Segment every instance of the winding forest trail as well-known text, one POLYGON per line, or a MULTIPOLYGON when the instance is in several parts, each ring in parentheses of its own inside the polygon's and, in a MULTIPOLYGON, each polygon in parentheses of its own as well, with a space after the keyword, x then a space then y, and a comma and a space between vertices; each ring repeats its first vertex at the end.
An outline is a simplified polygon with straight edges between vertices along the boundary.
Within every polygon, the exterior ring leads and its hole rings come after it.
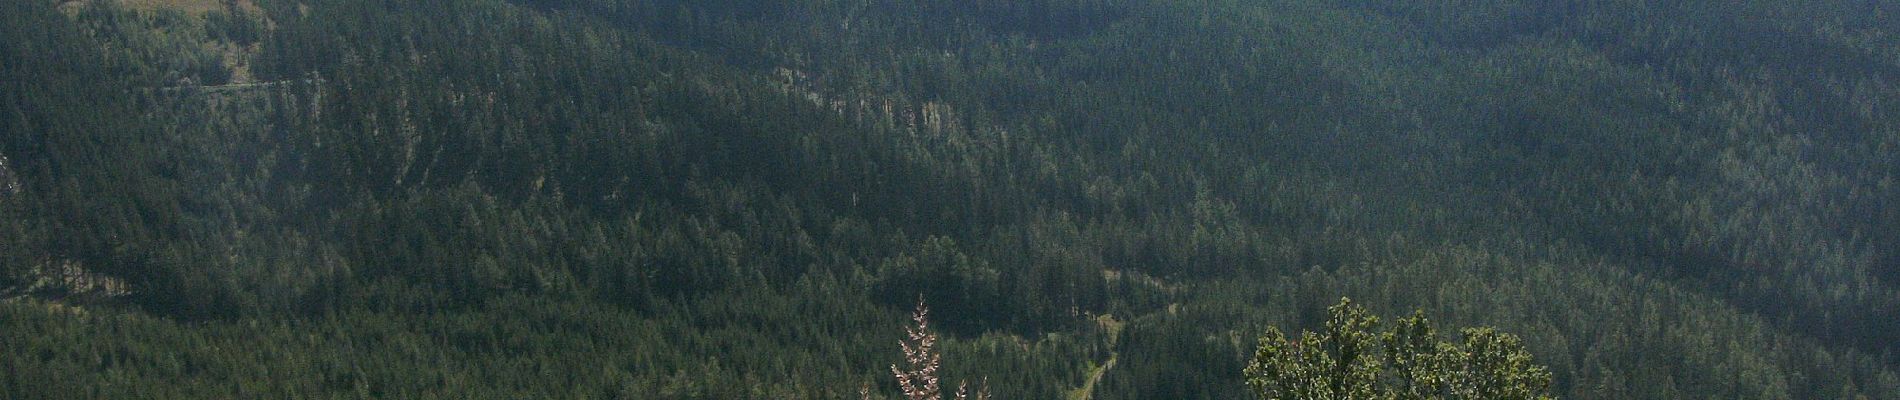
POLYGON ((327 82, 319 77, 310 79, 303 79, 259 82, 216 85, 198 85, 170 86, 153 88, 154 91, 167 93, 184 92, 214 93, 274 88, 298 85, 319 85, 327 82))
POLYGON ((1094 370, 1089 378, 1073 397, 1080 400, 1089 400, 1092 396, 1095 386, 1105 375, 1109 371, 1115 366, 1119 355, 1111 352, 1111 357, 1102 365, 1094 370))
POLYGON ((1091 400, 1096 385, 1115 367, 1120 353, 1112 349, 1119 345, 1119 335, 1128 322, 1117 320, 1111 315, 1103 315, 1095 318, 1099 325, 1107 330, 1109 337, 1110 357, 1100 365, 1093 368, 1089 376, 1081 386, 1070 392, 1068 398, 1072 400, 1091 400))

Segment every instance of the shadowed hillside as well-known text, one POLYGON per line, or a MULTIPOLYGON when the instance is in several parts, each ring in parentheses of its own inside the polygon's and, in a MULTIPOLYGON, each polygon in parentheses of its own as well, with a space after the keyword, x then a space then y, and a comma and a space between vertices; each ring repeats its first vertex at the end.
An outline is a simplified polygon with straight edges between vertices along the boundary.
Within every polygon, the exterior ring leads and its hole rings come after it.
POLYGON ((1421 310, 1447 326, 1492 326, 1520 337, 1563 398, 1881 398, 1900 392, 1900 249, 1900 47, 1888 2, 1469 2, 1041 0, 1024 1, 320 0, 63 2, 0 1, 0 369, 0 398, 493 397, 566 398, 836 398, 898 391, 888 371, 912 304, 927 297, 948 382, 983 380, 998 398, 1247 398, 1244 368, 1268 326, 1291 333, 1321 327, 1333 302, 1348 295, 1377 316, 1421 310))

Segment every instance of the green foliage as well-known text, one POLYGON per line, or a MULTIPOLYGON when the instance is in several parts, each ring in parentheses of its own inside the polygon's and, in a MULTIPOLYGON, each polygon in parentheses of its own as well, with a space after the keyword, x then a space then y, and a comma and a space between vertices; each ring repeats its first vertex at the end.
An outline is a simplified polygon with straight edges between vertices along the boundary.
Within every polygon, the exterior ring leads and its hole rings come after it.
POLYGON ((1094 381, 1092 398, 1242 398, 1257 326, 1322 331, 1332 299, 1348 295, 1374 309, 1421 308, 1443 322, 1512 331, 1551 373, 1550 393, 1568 398, 1849 398, 1900 393, 1900 250, 1900 134, 1900 52, 1890 3, 1840 0, 1805 2, 1435 2, 1301 1, 372 0, 232 1, 208 13, 124 9, 109 1, 0 0, 0 330, 0 398, 500 397, 509 398, 837 398, 882 381, 903 312, 920 293, 932 298, 947 370, 987 375, 998 397, 1056 399, 1094 381))
POLYGON ((1518 337, 1488 328, 1463 328, 1461 342, 1443 342, 1421 310, 1412 317, 1398 320, 1389 330, 1379 331, 1379 318, 1345 298, 1329 309, 1330 316, 1321 332, 1308 332, 1292 340, 1275 328, 1269 327, 1245 372, 1248 385, 1260 396, 1271 399, 1549 399, 1550 371, 1532 361, 1530 354, 1518 337))

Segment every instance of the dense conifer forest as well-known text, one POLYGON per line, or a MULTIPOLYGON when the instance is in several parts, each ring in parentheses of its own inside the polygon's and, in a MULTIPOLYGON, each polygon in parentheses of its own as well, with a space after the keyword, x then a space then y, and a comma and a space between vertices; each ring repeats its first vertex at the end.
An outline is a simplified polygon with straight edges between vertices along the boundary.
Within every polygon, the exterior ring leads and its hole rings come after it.
POLYGON ((1264 335, 1323 329, 1342 296, 1374 316, 1429 315, 1450 342, 1459 326, 1510 333, 1546 373, 1551 395, 1576 399, 1873 399, 1900 398, 1900 3, 1887 0, 1551 0, 1517 1, 1196 0, 0 0, 0 399, 456 398, 795 399, 901 398, 894 370, 914 305, 927 298, 946 382, 985 382, 996 399, 1228 399, 1256 397, 1247 374, 1264 335))

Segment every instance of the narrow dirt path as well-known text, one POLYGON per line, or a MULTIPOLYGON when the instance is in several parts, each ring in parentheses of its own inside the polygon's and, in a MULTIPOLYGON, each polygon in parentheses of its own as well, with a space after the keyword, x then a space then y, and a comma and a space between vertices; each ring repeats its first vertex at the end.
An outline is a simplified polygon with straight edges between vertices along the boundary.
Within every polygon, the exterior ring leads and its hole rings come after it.
POLYGON ((272 81, 234 84, 214 85, 171 86, 152 88, 159 92, 184 92, 188 91, 210 93, 237 91, 256 89, 265 89, 284 86, 299 85, 316 85, 326 82, 320 79, 301 79, 297 80, 272 81))
POLYGON ((1087 380, 1079 387, 1070 392, 1068 398, 1072 400, 1088 400, 1092 398, 1095 387, 1116 364, 1119 356, 1118 352, 1114 350, 1119 343, 1119 335, 1128 322, 1119 320, 1111 315, 1103 315, 1095 317, 1096 322, 1107 331, 1110 351, 1110 357, 1100 365, 1093 368, 1087 380))
POLYGON ((1094 370, 1090 377, 1078 391, 1076 398, 1082 400, 1091 400, 1095 385, 1115 366, 1119 355, 1111 352, 1111 357, 1102 365, 1094 370))

